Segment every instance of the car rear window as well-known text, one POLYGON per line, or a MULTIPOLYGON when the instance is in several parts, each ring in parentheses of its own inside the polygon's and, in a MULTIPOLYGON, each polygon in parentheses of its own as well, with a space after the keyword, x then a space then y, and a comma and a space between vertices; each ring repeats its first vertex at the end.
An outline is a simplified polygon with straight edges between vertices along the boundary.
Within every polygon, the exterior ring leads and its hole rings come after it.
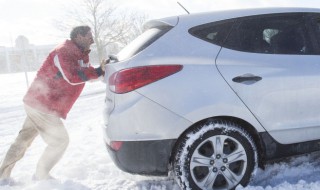
POLYGON ((130 58, 140 52, 144 49, 150 45, 158 39, 172 28, 172 26, 164 25, 166 26, 159 26, 151 28, 148 29, 130 43, 121 50, 117 55, 117 59, 120 61, 130 58))

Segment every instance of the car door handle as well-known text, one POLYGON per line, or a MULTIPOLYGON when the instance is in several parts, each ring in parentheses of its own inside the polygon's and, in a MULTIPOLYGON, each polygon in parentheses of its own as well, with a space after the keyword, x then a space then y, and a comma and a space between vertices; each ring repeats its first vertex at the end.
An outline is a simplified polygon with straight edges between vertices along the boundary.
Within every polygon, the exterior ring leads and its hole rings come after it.
POLYGON ((248 81, 249 81, 254 83, 259 81, 263 78, 262 77, 253 75, 254 74, 243 74, 245 75, 238 76, 232 79, 233 82, 242 83, 248 81))

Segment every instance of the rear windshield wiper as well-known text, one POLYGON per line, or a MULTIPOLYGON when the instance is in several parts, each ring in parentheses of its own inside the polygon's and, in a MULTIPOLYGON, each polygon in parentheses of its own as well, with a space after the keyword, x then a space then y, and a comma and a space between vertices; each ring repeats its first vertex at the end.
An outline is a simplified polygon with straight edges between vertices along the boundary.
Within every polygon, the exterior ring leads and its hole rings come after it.
POLYGON ((116 55, 111 54, 110 56, 109 54, 109 58, 111 61, 118 62, 119 61, 116 55))

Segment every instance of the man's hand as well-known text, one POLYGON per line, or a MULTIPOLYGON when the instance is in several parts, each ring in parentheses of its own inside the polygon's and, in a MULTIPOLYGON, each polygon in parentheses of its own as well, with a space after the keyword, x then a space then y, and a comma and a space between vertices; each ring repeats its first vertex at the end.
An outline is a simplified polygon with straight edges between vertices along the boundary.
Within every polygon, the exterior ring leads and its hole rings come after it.
POLYGON ((100 62, 100 66, 103 71, 105 71, 105 68, 106 64, 110 63, 110 59, 104 59, 100 62))

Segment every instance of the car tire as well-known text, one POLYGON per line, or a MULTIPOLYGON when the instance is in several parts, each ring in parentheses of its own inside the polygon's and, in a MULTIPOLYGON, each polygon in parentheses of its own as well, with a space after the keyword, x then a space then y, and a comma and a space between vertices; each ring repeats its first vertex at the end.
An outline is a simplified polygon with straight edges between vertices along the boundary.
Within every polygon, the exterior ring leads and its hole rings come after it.
POLYGON ((252 138, 242 127, 236 124, 223 121, 215 121, 206 124, 200 125, 184 134, 177 142, 173 163, 173 171, 175 179, 178 183, 181 189, 190 189, 194 190, 203 189, 234 189, 238 185, 246 186, 249 182, 258 164, 257 151, 256 147, 252 138))

